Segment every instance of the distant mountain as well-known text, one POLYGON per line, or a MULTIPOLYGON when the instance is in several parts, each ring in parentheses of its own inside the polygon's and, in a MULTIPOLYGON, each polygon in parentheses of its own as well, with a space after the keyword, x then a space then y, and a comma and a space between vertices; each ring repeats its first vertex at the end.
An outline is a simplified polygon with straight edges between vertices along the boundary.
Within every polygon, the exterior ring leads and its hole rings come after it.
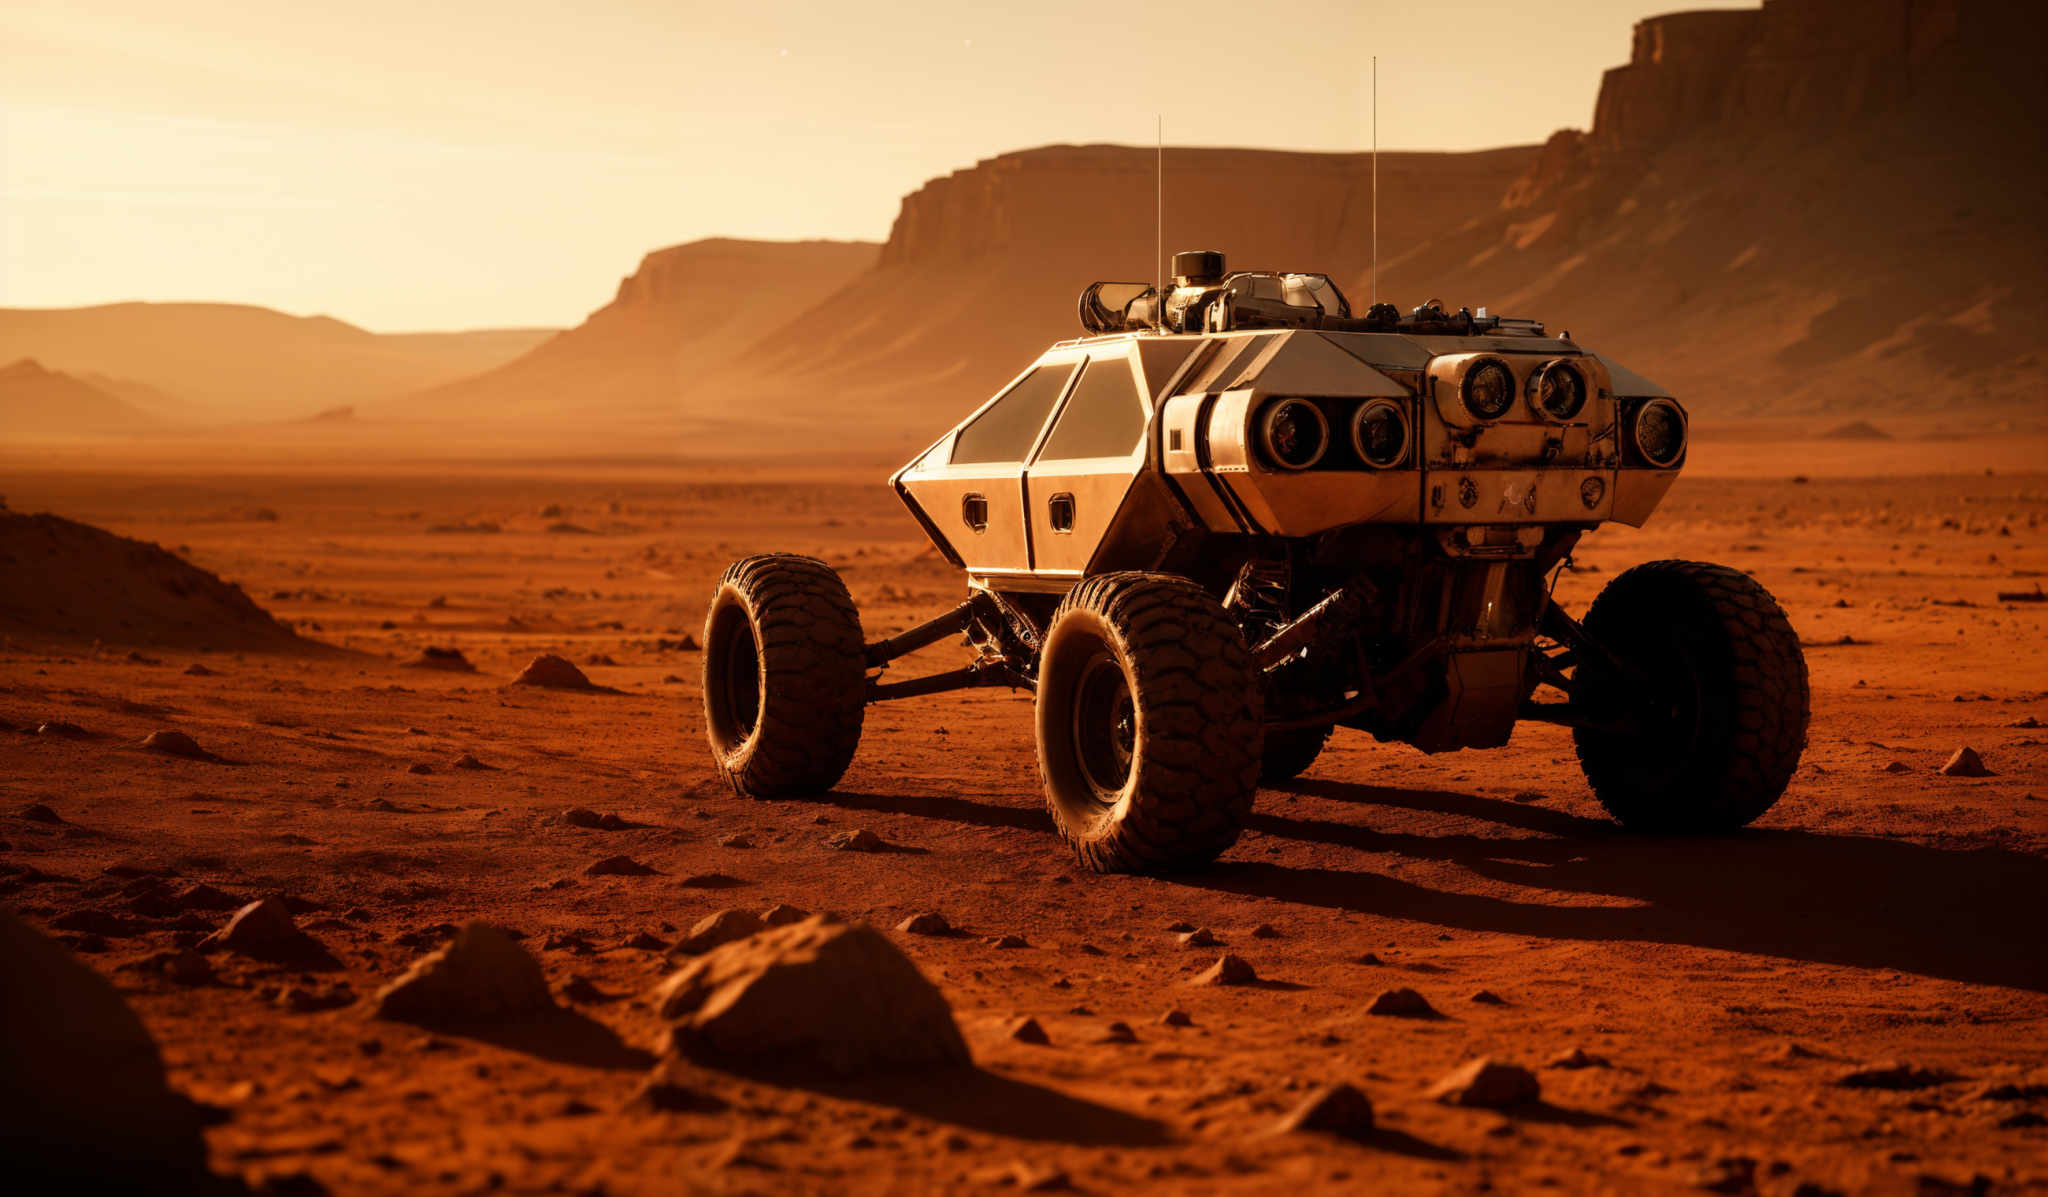
POLYGON ((523 329, 421 334, 376 334, 328 317, 298 317, 255 306, 193 303, 122 303, 71 309, 0 309, 0 362, 29 356, 58 371, 107 375, 175 396, 204 419, 269 419, 307 414, 325 407, 406 393, 479 373, 511 359, 552 335, 552 330, 523 329))
POLYGON ((1410 300, 1425 293, 1543 320, 1645 372, 1711 415, 1789 412, 2024 408, 2041 415, 2042 367, 2048 359, 2048 232, 2044 232, 2042 179, 2048 178, 2048 94, 2038 62, 2027 61, 2011 6, 1991 0, 1779 0, 1760 9, 1674 13, 1637 24, 1631 61, 1606 73, 1590 132, 1562 131, 1490 214, 1403 256, 1384 279, 1410 300))
POLYGON ((761 339, 833 296, 874 264, 879 248, 875 243, 824 241, 780 242, 710 239, 654 250, 620 284, 615 298, 574 328, 554 336, 499 368, 380 408, 391 415, 488 415, 495 420, 552 420, 590 415, 674 417, 679 399, 722 368, 748 369, 761 339))
POLYGON ((49 370, 33 359, 22 359, 0 368, 0 434, 0 440, 10 441, 81 437, 128 436, 157 429, 158 421, 146 412, 104 390, 65 373, 49 370))

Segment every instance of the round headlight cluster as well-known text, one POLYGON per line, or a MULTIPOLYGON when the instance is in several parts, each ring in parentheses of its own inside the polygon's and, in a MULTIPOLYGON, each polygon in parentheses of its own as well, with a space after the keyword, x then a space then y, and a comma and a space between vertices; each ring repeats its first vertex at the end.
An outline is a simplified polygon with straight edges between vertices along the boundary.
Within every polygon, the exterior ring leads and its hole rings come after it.
POLYGON ((1558 360, 1547 363, 1531 375, 1529 385, 1529 402, 1539 414, 1552 421, 1561 423, 1571 420, 1584 408, 1587 398, 1587 386, 1584 374, 1566 361, 1558 360))
POLYGON ((1319 462, 1329 446, 1329 429, 1327 421, 1316 405, 1304 399, 1288 398, 1269 404, 1258 420, 1258 444, 1267 461, 1278 468, 1291 471, 1307 469, 1319 462))
POLYGON ((1669 399, 1659 398, 1643 404, 1636 411, 1631 430, 1631 434, 1636 448, 1646 462, 1655 467, 1664 468, 1675 464, 1685 451, 1687 433, 1684 415, 1676 403, 1669 399))
POLYGON ((1476 418, 1489 421, 1498 419, 1508 413, 1515 399, 1515 384, 1513 374, 1504 362, 1489 358, 1475 363, 1465 374, 1462 384, 1462 397, 1465 408, 1476 418))
POLYGON ((1407 416, 1400 405, 1388 399, 1374 399, 1362 406, 1352 424, 1352 446, 1365 464, 1376 469, 1386 469, 1399 465, 1406 455, 1409 441, 1409 426, 1407 416))

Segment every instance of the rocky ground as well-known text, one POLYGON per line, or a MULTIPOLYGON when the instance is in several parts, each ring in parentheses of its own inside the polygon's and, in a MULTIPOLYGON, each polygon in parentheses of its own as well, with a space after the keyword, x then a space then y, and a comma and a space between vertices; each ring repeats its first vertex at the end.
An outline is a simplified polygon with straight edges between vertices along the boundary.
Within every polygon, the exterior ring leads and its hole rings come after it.
MULTIPOLYGON (((765 548, 815 552, 844 569, 872 634, 903 629, 955 601, 960 587, 873 478, 717 476, 631 464, 316 474, 98 473, 87 463, 10 469, 6 500, 156 542, 233 581, 304 635, 347 651, 278 652, 10 638, 0 656, 0 891, 14 911, 113 982, 161 1046, 171 1087, 206 1104, 208 1162, 217 1175, 282 1190, 461 1192, 884 1191, 977 1188, 1266 1192, 1322 1188, 1946 1192, 2048 1188, 2048 951, 2048 604, 1999 601, 2048 572, 2048 474, 1814 472, 1796 455, 1715 476, 1705 450, 1654 524, 1593 536, 1558 591, 1576 609, 1628 563, 1678 554, 1749 568, 1779 595, 1808 645, 1816 711, 1806 763, 1779 806, 1740 836, 1670 840, 1627 835, 1606 820, 1579 776, 1566 732, 1530 725, 1504 751, 1431 758, 1349 732, 1298 782, 1262 794, 1249 831, 1214 870, 1170 879, 1093 876, 1074 866, 1042 813, 1025 696, 978 692, 873 708, 853 772, 818 801, 746 801, 714 780, 702 741, 694 637, 711 580, 729 558, 765 548), (791 1066, 767 1075, 677 1051, 656 987, 712 941, 779 906, 869 924, 943 994, 976 1067, 900 1074, 791 1066), (477 919, 515 934, 474 949, 495 963, 449 1018, 392 1017, 381 991, 477 919), (560 654, 594 683, 585 691, 510 684, 541 653, 560 654), (1939 771, 1964 746, 1980 754, 1988 777, 1939 771), (266 898, 265 912, 209 944, 241 906, 266 898), (535 976, 568 1014, 535 1018, 535 976), (1213 984, 1222 957, 1249 966, 1242 984, 1213 984), (1482 1057, 1506 1068, 1451 1079, 1482 1057)), ((861 1028, 825 1021, 820 1043, 859 1044, 861 1028)), ((1964 446, 1930 453, 1926 470, 1972 459, 1964 446)), ((899 667, 958 663, 945 645, 899 667)))

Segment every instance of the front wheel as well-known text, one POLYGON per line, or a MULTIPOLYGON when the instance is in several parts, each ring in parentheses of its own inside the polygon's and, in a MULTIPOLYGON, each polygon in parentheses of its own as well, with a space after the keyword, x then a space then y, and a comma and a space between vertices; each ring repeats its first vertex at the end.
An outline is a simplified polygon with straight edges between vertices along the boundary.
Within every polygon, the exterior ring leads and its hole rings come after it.
POLYGON ((1085 864, 1099 872, 1158 872, 1204 865, 1235 843, 1253 799, 1261 763, 1262 693, 1257 670, 1239 630, 1214 598, 1186 579, 1139 573, 1117 573, 1084 580, 1071 591, 1054 614, 1042 651, 1036 710, 1039 759, 1049 808, 1057 828, 1085 864))
POLYGON ((1634 722, 1627 732, 1582 725, 1573 732, 1579 758, 1594 793, 1613 816, 1628 828, 1657 831, 1723 831, 1746 825, 1767 811, 1783 793, 1804 752, 1809 716, 1808 674, 1798 639, 1781 607, 1753 577, 1723 566, 1685 561, 1657 561, 1626 570, 1603 590, 1585 618, 1585 634, 1638 676, 1629 679, 1595 661, 1581 661, 1573 680, 1572 704, 1602 722, 1634 722))
POLYGON ((838 574, 820 560, 794 555, 762 555, 738 561, 723 574, 707 615, 704 639, 704 695, 707 735, 716 767, 738 793, 758 797, 782 797, 822 793, 836 784, 852 761, 863 726, 866 685, 864 642, 857 609, 838 574))

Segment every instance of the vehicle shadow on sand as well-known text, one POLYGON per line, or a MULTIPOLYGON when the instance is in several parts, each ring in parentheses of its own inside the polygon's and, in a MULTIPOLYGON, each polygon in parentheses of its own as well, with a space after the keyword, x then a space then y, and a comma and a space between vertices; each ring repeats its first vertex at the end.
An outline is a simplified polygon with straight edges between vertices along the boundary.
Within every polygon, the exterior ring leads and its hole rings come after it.
POLYGON ((1482 878, 1539 889, 1634 900, 1634 906, 1561 906, 1422 886, 1372 871, 1226 860, 1207 871, 1178 877, 1182 884, 1426 922, 1443 927, 1575 940, 1637 940, 1768 955, 1817 963, 1898 970, 1960 981, 2048 992, 2048 872, 2048 857, 2000 848, 1945 849, 1891 839, 1784 828, 1753 828, 1727 835, 1664 837, 1631 834, 1604 820, 1479 795, 1312 780, 1291 785, 1292 792, 1320 799, 1465 817, 1536 835, 1430 834, 1379 831, 1361 824, 1264 812, 1252 814, 1247 829, 1277 837, 1456 864, 1482 878))

